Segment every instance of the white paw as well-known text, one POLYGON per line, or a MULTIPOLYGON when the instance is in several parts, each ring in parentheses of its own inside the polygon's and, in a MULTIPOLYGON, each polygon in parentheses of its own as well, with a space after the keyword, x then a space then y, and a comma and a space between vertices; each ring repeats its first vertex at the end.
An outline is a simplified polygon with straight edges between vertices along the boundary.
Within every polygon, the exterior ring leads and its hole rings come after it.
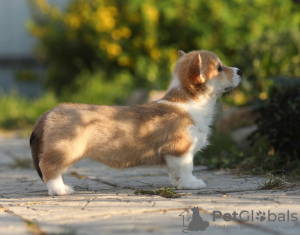
POLYGON ((178 189, 196 189, 205 188, 206 186, 202 179, 198 179, 194 176, 190 176, 192 177, 188 177, 180 179, 179 180, 178 185, 178 189))
POLYGON ((73 194, 74 192, 73 188, 69 186, 64 184, 62 179, 61 175, 56 178, 51 180, 50 180, 46 183, 48 190, 49 195, 53 196, 57 195, 59 196, 64 195, 73 194))
POLYGON ((72 194, 74 193, 74 189, 71 187, 67 185, 62 185, 64 186, 61 186, 49 189, 48 191, 49 195, 54 196, 59 196, 72 194))
POLYGON ((75 192, 73 188, 70 186, 66 185, 64 186, 67 193, 68 194, 73 194, 75 192))

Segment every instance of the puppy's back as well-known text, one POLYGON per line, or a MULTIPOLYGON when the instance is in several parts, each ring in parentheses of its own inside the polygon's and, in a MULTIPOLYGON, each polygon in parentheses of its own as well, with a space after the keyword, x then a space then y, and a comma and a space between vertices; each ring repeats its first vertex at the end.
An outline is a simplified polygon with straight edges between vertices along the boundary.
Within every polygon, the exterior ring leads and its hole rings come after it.
POLYGON ((115 168, 120 168, 138 165, 165 164, 164 154, 171 154, 178 157, 190 147, 190 139, 185 128, 192 124, 191 117, 179 109, 171 105, 153 103, 145 105, 131 106, 107 106, 76 104, 70 104, 66 103, 58 106, 52 110, 39 120, 33 133, 39 133, 36 129, 43 127, 40 134, 43 138, 43 155, 51 156, 51 165, 55 165, 61 162, 62 157, 67 161, 64 165, 71 165, 83 158, 86 157, 99 161, 115 168))

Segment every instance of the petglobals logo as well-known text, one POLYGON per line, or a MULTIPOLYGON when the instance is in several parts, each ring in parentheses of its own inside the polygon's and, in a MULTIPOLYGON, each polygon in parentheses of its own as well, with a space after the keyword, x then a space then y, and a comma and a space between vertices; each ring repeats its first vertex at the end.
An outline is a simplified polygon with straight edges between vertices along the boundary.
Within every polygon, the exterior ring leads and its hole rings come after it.
POLYGON ((231 213, 223 213, 220 211, 213 211, 212 216, 212 220, 215 221, 221 219, 227 222, 234 221, 242 221, 246 222, 251 221, 251 222, 260 221, 260 222, 265 221, 271 222, 278 221, 291 221, 293 222, 298 221, 297 213, 292 213, 288 210, 284 213, 273 213, 269 210, 266 212, 262 211, 258 211, 254 212, 253 210, 250 211, 244 210, 237 213, 238 212, 234 211, 231 213))
POLYGON ((204 221, 200 215, 199 210, 199 208, 194 206, 193 208, 190 208, 186 210, 179 214, 179 216, 182 216, 183 222, 183 227, 187 227, 182 230, 183 233, 188 233, 188 231, 205 231, 208 226, 209 228, 209 223, 208 221, 204 221), (185 222, 185 220, 187 222, 187 226, 185 222), (191 214, 192 211, 192 216, 191 214))

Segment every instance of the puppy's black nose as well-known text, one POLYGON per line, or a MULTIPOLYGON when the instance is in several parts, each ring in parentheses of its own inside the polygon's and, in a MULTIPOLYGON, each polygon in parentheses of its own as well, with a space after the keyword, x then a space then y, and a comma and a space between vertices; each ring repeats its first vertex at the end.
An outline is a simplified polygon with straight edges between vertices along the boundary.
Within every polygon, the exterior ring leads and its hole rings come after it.
POLYGON ((242 73, 242 72, 239 68, 237 71, 237 75, 240 75, 241 77, 242 73))

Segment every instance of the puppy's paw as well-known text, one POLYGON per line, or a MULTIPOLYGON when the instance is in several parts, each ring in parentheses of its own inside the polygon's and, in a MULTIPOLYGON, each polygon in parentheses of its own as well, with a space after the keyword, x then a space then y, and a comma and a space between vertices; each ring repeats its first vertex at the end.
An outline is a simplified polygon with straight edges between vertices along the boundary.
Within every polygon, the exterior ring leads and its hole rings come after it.
POLYGON ((67 185, 62 185, 64 186, 54 187, 49 189, 48 192, 50 196, 59 196, 72 194, 74 193, 74 189, 71 187, 67 185))
POLYGON ((185 178, 179 180, 178 189, 196 189, 205 188, 206 186, 202 179, 198 179, 194 176, 189 177, 185 178))
POLYGON ((60 177, 57 178, 52 180, 49 180, 46 184, 48 188, 48 194, 52 196, 57 196, 73 194, 74 192, 73 188, 67 185, 65 185, 60 177))
POLYGON ((74 194, 75 191, 74 190, 71 186, 65 185, 64 185, 66 193, 67 194, 74 194))

